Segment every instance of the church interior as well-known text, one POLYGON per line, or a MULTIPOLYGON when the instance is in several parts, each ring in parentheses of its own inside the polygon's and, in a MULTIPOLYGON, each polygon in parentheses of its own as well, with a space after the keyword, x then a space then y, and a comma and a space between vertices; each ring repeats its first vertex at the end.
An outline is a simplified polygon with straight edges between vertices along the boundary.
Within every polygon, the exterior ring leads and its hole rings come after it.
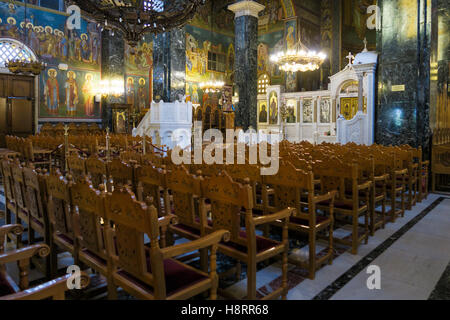
POLYGON ((450 300, 450 7, 448 0, 0 0, 0 300, 185 300, 199 304, 207 300, 416 300, 450 300))

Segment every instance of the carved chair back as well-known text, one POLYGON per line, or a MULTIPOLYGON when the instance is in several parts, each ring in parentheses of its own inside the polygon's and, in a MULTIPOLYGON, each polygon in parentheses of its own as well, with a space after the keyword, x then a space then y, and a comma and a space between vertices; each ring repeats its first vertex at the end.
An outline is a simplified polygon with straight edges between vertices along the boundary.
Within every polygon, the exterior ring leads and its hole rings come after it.
MULTIPOLYGON (((224 230, 230 231, 231 237, 231 241, 246 246, 249 241, 255 241, 254 237, 250 235, 245 239, 241 237, 241 213, 243 210, 247 216, 252 217, 253 201, 251 185, 243 185, 233 181, 225 170, 218 175, 210 177, 205 177, 201 182, 202 199, 208 199, 211 203, 211 216, 212 220, 211 231, 224 230)), ((247 232, 254 232, 254 230, 247 230, 247 232)), ((248 227, 246 218, 246 228, 248 227)))
POLYGON ((87 249, 103 259, 107 260, 107 256, 105 240, 104 226, 107 222, 105 212, 104 194, 98 190, 94 189, 88 178, 85 178, 72 185, 70 189, 73 216, 77 226, 74 230, 80 246, 80 250, 87 249))

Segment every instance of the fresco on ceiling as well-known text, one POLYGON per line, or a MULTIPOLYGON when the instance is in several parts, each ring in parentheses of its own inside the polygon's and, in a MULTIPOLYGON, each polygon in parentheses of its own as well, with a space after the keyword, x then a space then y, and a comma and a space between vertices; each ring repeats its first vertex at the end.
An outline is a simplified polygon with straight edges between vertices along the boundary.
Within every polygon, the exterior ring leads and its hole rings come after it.
POLYGON ((39 118, 65 120, 69 121, 75 119, 101 119, 101 104, 95 103, 94 98, 101 79, 101 35, 95 23, 81 19, 81 30, 67 30, 66 25, 67 15, 43 8, 29 7, 25 18, 25 7, 14 3, 0 2, 0 37, 15 39, 27 45, 40 59, 48 64, 47 68, 42 72, 39 78, 39 118), (58 69, 61 64, 67 65, 67 70, 58 69))
POLYGON ((188 25, 223 34, 234 37, 235 28, 234 19, 235 16, 233 12, 227 9, 228 5, 232 4, 235 1, 231 0, 215 0, 213 1, 208 1, 205 5, 201 6, 198 12, 194 17, 189 23, 188 25))

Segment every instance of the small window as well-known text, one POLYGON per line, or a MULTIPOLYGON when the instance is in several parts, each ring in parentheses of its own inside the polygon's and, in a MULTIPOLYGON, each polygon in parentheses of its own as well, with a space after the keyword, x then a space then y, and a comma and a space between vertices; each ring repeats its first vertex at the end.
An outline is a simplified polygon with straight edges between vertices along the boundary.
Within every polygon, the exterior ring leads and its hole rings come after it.
MULTIPOLYGON (((39 0, 39 2, 39 6, 55 10, 60 11, 64 11, 64 1, 58 0, 39 0)), ((32 2, 38 2, 38 1, 28 1, 28 3, 35 4, 32 2)))
POLYGON ((34 58, 30 51, 25 46, 15 42, 8 40, 0 40, 0 67, 5 67, 5 65, 8 61, 17 60, 23 61, 30 62, 34 60, 34 58))
POLYGON ((258 80, 258 94, 266 94, 267 92, 267 88, 270 84, 269 78, 267 74, 264 74, 260 76, 258 80))
POLYGON ((208 70, 223 73, 225 73, 226 69, 226 56, 225 54, 208 51, 208 70))

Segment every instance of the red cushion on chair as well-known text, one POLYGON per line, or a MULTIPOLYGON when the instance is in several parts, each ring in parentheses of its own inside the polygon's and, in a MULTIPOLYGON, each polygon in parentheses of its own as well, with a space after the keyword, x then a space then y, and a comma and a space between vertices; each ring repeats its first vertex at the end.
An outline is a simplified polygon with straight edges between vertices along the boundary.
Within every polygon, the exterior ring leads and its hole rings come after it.
MULTIPOLYGON (((306 226, 309 226, 309 220, 297 217, 292 216, 291 218, 290 216, 290 222, 293 223, 306 226)), ((316 214, 316 225, 326 221, 330 220, 330 218, 319 215, 317 216, 316 214)))
MULTIPOLYGON (((260 253, 273 248, 281 244, 280 242, 267 238, 259 236, 256 236, 256 239, 257 253, 260 253)), ((248 253, 248 249, 246 246, 230 241, 228 242, 221 242, 221 244, 235 249, 244 253, 248 253)), ((240 232, 240 237, 245 238, 246 238, 246 234, 245 230, 240 232)))
MULTIPOLYGON (((347 210, 353 210, 353 205, 354 204, 341 201, 335 201, 334 204, 334 208, 342 209, 347 210)), ((331 201, 327 200, 328 201, 321 202, 322 205, 329 206, 331 201)))
POLYGON ((57 237, 61 240, 71 245, 73 245, 73 239, 72 239, 68 236, 64 234, 58 234, 57 237))
POLYGON ((191 233, 191 234, 199 236, 200 234, 200 230, 196 228, 183 224, 180 223, 180 224, 173 225, 173 228, 179 229, 183 231, 191 233))
POLYGON ((95 253, 87 249, 84 249, 83 252, 84 253, 88 256, 94 260, 99 264, 102 264, 106 266, 107 262, 106 260, 99 256, 95 253))
MULTIPOLYGON (((164 262, 164 267, 166 287, 166 295, 169 296, 174 294, 182 290, 194 285, 199 282, 200 282, 209 278, 185 266, 184 264, 173 259, 165 259, 164 262)), ((153 287, 146 283, 136 278, 125 271, 121 269, 118 273, 129 281, 133 282, 133 283, 147 291, 153 293, 153 287)), ((151 272, 151 268, 150 259, 147 255, 147 263, 148 271, 151 272)))
POLYGON ((7 280, 4 274, 0 273, 0 297, 15 293, 15 291, 14 289, 7 280))

